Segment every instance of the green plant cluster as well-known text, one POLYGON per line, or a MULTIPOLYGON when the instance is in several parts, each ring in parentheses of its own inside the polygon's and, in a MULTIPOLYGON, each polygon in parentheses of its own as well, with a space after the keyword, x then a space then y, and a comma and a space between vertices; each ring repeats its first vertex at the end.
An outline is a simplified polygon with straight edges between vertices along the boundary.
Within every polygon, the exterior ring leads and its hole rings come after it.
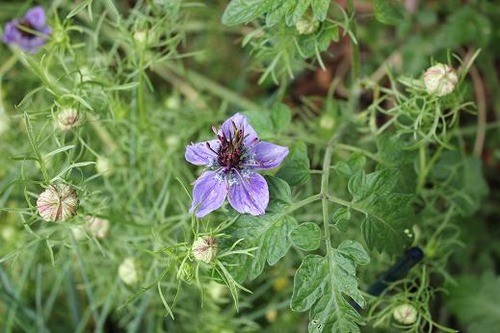
POLYGON ((99 0, 14 3, 0 0, 0 23, 6 23, 38 4, 43 5, 52 31, 45 45, 34 54, 12 45, 0 44, 0 327, 6 332, 353 332, 494 332, 499 325, 497 313, 500 249, 497 243, 500 157, 498 55, 500 10, 486 1, 426 1, 413 1, 247 0, 215 1, 169 0, 99 0), (289 153, 280 167, 264 172, 271 199, 264 215, 239 214, 228 204, 200 219, 190 213, 193 183, 203 170, 185 162, 187 144, 214 139, 210 129, 240 111, 263 140, 289 147, 289 153), (44 221, 38 202, 41 193, 54 184, 66 184, 75 190, 79 200, 75 215, 65 221, 44 221), (446 64, 456 75, 449 83, 452 91, 446 94, 430 90, 426 70, 436 64, 446 64), (403 268, 401 264, 412 248, 424 255, 403 268), (109 229, 96 231, 88 221, 108 222, 109 229), (388 272, 397 277, 389 282, 379 280, 388 272), (208 248, 195 249, 199 240, 208 248), (76 118, 61 121, 66 113, 76 118))

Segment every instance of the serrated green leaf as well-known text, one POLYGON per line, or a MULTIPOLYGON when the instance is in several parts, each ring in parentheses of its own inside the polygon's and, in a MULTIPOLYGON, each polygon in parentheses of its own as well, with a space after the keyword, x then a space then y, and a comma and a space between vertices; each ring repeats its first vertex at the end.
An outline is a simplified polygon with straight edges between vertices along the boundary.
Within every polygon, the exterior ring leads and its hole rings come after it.
POLYGON ((359 306, 364 307, 365 302, 362 294, 359 290, 356 275, 356 265, 365 264, 369 261, 369 257, 360 244, 353 241, 344 241, 338 248, 331 251, 328 257, 323 257, 316 255, 310 255, 305 257, 294 278, 294 289, 291 301, 292 310, 300 312, 310 310, 310 316, 309 331, 330 332, 360 332, 359 326, 364 322, 360 315, 349 302, 346 296, 355 301, 359 306))
POLYGON ((271 118, 273 125, 273 127, 277 130, 281 130, 286 129, 289 127, 291 120, 291 112, 289 107, 285 104, 280 103, 276 105, 271 109, 271 118))
POLYGON ((398 174, 396 169, 383 169, 383 170, 371 173, 367 175, 363 170, 359 171, 351 177, 348 184, 348 188, 353 197, 353 202, 363 202, 373 198, 373 196, 378 196, 387 194, 391 194, 391 191, 397 183, 398 179, 398 174))
POLYGON ((243 114, 247 117, 248 121, 255 130, 261 136, 265 136, 273 133, 273 124, 270 116, 268 112, 250 111, 243 112, 243 114))
POLYGON ((348 189, 353 198, 351 208, 363 212, 365 217, 362 223, 362 232, 367 245, 371 249, 376 249, 380 252, 385 251, 392 254, 400 253, 408 244, 410 239, 405 235, 404 230, 410 228, 413 223, 414 214, 410 206, 413 195, 397 192, 397 184, 399 180, 399 174, 396 169, 382 169, 382 170, 368 174, 363 171, 358 172, 350 178, 348 185, 348 189))
POLYGON ((304 35, 298 36, 298 46, 302 55, 306 58, 314 56, 319 52, 326 51, 329 47, 332 41, 339 41, 339 30, 338 26, 327 21, 325 21, 321 26, 321 27, 316 34, 304 35))
POLYGON ((374 0, 374 11, 376 19, 380 22, 386 24, 392 25, 396 25, 404 20, 404 8, 401 2, 396 0, 374 0))
POLYGON ((320 21, 324 21, 326 19, 331 0, 311 0, 311 5, 313 12, 315 18, 320 21))
POLYGON ((287 13, 293 9, 294 5, 295 5, 293 1, 285 1, 282 5, 278 7, 274 7, 270 13, 266 16, 266 26, 268 27, 272 27, 276 25, 282 21, 287 13))
POLYGON ((396 135, 383 134, 377 137, 377 142, 378 154, 379 158, 383 161, 383 163, 389 166, 399 166, 408 163, 412 163, 417 153, 413 150, 405 149, 405 143, 402 138, 396 135))
POLYGON ((307 147, 304 142, 299 141, 290 147, 290 151, 283 164, 276 174, 276 176, 286 181, 290 186, 295 186, 306 183, 310 177, 309 168, 310 164, 307 153, 307 147))
POLYGON ((343 207, 338 209, 334 212, 332 216, 332 220, 335 226, 339 231, 343 232, 347 231, 348 227, 348 223, 351 217, 351 213, 349 209, 343 207))
POLYGON ((306 251, 310 251, 318 249, 320 247, 321 237, 321 230, 317 224, 310 222, 306 222, 301 224, 294 228, 290 234, 290 238, 293 244, 300 249, 306 251))
POLYGON ((228 268, 238 281, 242 281, 246 279, 253 279, 259 276, 262 272, 266 262, 271 266, 277 263, 288 251, 291 245, 291 241, 288 236, 293 229, 298 225, 297 221, 292 217, 277 213, 270 213, 260 216, 242 215, 226 230, 232 237, 233 241, 244 239, 241 245, 247 248, 257 247, 252 253, 254 257, 246 256, 240 256, 238 260, 238 266, 232 266, 228 268))
POLYGON ((335 164, 334 168, 339 172, 348 177, 350 177, 359 171, 363 169, 366 163, 366 158, 360 153, 354 153, 349 156, 349 159, 346 161, 340 161, 335 164))
POLYGON ((369 256, 363 248, 361 244, 355 241, 350 240, 346 240, 339 245, 338 250, 343 256, 348 258, 352 260, 355 264, 360 265, 364 265, 368 264, 370 260, 369 256))
POLYGON ((267 12, 276 4, 276 0, 232 0, 228 5, 225 10, 222 17, 222 22, 224 25, 231 26, 247 23, 257 18, 267 12))
POLYGON ((285 21, 286 25, 290 26, 294 26, 302 17, 306 11, 310 4, 310 0, 296 0, 294 5, 293 10, 288 12, 285 17, 285 21))
POLYGON ((492 333, 497 331, 500 326, 500 311, 498 305, 500 302, 500 277, 494 275, 489 272, 480 277, 468 276, 470 277, 463 277, 459 279, 456 287, 450 290, 447 303, 449 310, 457 317, 459 321, 464 327, 464 332, 473 333, 492 333))
POLYGON ((438 45, 440 49, 449 49, 456 48, 465 44, 471 44, 477 47, 486 47, 492 36, 492 22, 484 15, 472 6, 465 6, 455 11, 448 17, 447 21, 437 33, 433 44, 438 45))
POLYGON ((459 152, 453 151, 448 151, 443 154, 436 164, 430 175, 432 179, 442 185, 444 191, 449 193, 449 200, 455 204, 455 208, 464 216, 470 216, 479 209, 481 201, 488 193, 488 186, 484 178, 482 168, 482 161, 478 158, 462 156, 459 152))
POLYGON ((377 138, 378 155, 384 166, 397 168, 401 176, 397 186, 401 192, 411 192, 416 188, 418 179, 413 162, 418 158, 416 150, 405 149, 406 144, 404 140, 397 135, 384 134, 378 137, 377 138))
POLYGON ((270 196, 270 202, 279 201, 286 203, 290 203, 292 200, 291 195, 291 191, 290 187, 287 182, 277 177, 266 175, 265 177, 268 185, 270 196))

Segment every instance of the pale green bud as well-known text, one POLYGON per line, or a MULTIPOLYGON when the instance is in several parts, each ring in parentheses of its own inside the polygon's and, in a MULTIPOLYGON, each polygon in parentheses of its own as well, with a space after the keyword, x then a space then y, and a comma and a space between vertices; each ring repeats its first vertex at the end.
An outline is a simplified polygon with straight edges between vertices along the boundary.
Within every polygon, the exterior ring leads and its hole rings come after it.
POLYGON ((424 74, 424 82, 426 90, 429 94, 434 94, 438 96, 444 96, 449 94, 454 91, 455 87, 458 82, 458 77, 454 70, 449 66, 445 64, 437 64, 429 68, 428 68, 424 74))
POLYGON ((409 325, 413 324, 417 320, 417 316, 418 314, 417 310, 413 305, 409 304, 402 304, 398 306, 393 310, 393 316, 396 321, 404 325, 409 325))

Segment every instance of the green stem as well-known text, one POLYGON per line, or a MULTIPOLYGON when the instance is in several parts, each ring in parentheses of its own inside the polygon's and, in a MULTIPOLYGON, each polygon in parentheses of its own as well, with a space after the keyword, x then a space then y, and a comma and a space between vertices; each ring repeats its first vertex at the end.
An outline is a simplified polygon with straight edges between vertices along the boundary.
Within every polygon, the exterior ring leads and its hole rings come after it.
POLYGON ((332 252, 331 239, 331 235, 329 221, 329 211, 328 207, 329 203, 328 197, 329 198, 328 192, 329 182, 330 168, 333 149, 333 143, 336 139, 338 135, 334 135, 331 139, 326 149, 323 162, 321 182, 321 193, 320 191, 322 206, 323 223, 324 235, 325 233, 326 251, 327 257, 331 258, 332 252))
POLYGON ((327 195, 327 200, 332 202, 346 207, 355 209, 356 210, 366 214, 366 212, 358 207, 357 207, 350 202, 331 195, 327 195))
POLYGON ((366 156, 380 164, 383 164, 383 161, 380 160, 377 156, 377 155, 370 152, 361 148, 356 147, 354 146, 343 144, 338 143, 336 146, 337 146, 337 148, 349 151, 356 152, 360 153, 366 156))
POLYGON ((44 181, 45 185, 50 183, 50 179, 46 168, 44 159, 39 150, 37 144, 36 137, 35 137, 33 128, 28 113, 24 112, 24 119, 29 141, 36 156, 44 181))
POLYGON ((11 69, 17 62, 19 58, 19 57, 18 53, 14 53, 6 60, 0 68, 0 77, 1 77, 11 69))
POLYGON ((419 170, 417 186, 416 193, 420 193, 423 188, 424 187, 427 174, 426 159, 426 148, 425 144, 422 144, 419 148, 419 170))
POLYGON ((144 48, 142 48, 139 55, 139 66, 138 75, 137 98, 137 106, 139 117, 139 123, 140 127, 144 127, 145 123, 145 119, 144 96, 144 81, 143 77, 144 73, 144 48))
POLYGON ((300 208, 323 198, 323 195, 321 194, 316 194, 307 198, 295 203, 289 207, 286 211, 286 214, 288 214, 300 208))
POLYGON ((328 193, 332 154, 337 145, 339 139, 348 124, 348 119, 343 119, 342 125, 337 129, 330 139, 326 148, 322 166, 321 187, 320 193, 322 206, 323 226, 325 236, 326 250, 327 257, 331 258, 333 254, 333 249, 331 243, 331 237, 329 211, 328 205, 330 201, 336 202, 348 206, 351 204, 335 197, 328 193))
POLYGON ((359 45, 357 39, 357 27, 355 17, 355 11, 354 0, 347 0, 347 9, 350 20, 349 28, 351 32, 351 37, 350 42, 351 46, 352 78, 352 83, 353 87, 357 88, 357 85, 360 78, 360 54, 359 45))

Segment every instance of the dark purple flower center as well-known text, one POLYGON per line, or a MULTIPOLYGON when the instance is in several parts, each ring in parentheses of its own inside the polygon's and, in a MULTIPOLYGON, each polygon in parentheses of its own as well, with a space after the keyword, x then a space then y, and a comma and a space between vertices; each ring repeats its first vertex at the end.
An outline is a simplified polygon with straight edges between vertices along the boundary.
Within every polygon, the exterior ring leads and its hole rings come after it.
POLYGON ((23 18, 24 19, 20 19, 18 25, 18 30, 24 38, 32 38, 36 37, 36 34, 32 32, 36 30, 35 28, 27 19, 23 18))
POLYGON ((246 149, 244 145, 245 134, 243 128, 238 128, 233 122, 233 131, 227 137, 225 133, 218 134, 215 128, 213 129, 216 134, 219 141, 219 147, 217 151, 213 150, 209 145, 209 147, 217 156, 217 165, 224 168, 225 171, 229 171, 233 169, 241 169, 241 165, 245 158, 246 149))

